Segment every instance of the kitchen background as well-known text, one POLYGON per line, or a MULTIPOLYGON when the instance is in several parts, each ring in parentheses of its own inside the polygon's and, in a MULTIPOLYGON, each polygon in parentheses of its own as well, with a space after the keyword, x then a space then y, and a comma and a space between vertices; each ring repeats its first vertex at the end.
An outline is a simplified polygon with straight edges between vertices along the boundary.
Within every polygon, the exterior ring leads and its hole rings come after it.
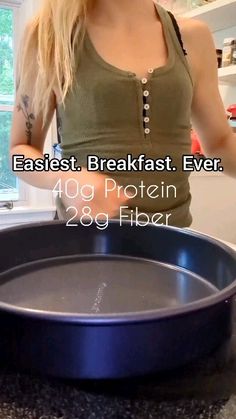
MULTIPOLYGON (((236 244, 236 180, 227 177, 220 173, 201 172, 192 174, 190 179, 192 192, 192 204, 191 208, 194 220, 191 228, 236 244)), ((41 191, 23 184, 17 184, 9 190, 3 178, 2 158, 0 150, 0 229, 17 224, 52 219, 54 215, 53 195, 46 191, 41 191), (16 199, 11 209, 11 201, 16 199)), ((236 0, 216 0, 209 2, 201 0, 160 0, 159 3, 176 14, 199 19, 205 21, 211 29, 215 42, 216 49, 223 49, 224 40, 230 38, 236 38, 236 0)), ((0 0, 0 10, 13 8, 13 23, 14 27, 13 38, 13 45, 16 53, 25 23, 37 10, 40 5, 40 0, 0 0)), ((231 105, 236 103, 236 57, 234 65, 229 62, 227 66, 219 68, 219 87, 226 110, 231 105)), ((6 91, 2 92, 0 83, 0 117, 11 113, 13 101, 6 91)), ((52 145, 56 143, 57 135, 55 119, 48 133, 45 152, 52 153, 52 145)), ((0 42, 7 42, 7 35, 0 35, 0 42)), ((4 68, 4 62, 0 60, 0 73, 4 68)), ((1 117, 0 124, 5 119, 1 117)), ((0 142, 4 140, 0 137, 0 142)))

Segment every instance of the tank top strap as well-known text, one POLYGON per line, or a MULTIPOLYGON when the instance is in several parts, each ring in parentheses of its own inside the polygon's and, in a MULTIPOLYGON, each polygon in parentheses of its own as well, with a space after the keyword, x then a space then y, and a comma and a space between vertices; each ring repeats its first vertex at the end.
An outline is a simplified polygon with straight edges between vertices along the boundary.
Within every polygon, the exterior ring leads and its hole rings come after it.
POLYGON ((167 11, 172 21, 173 25, 174 28, 179 42, 181 47, 184 54, 185 55, 187 55, 187 52, 185 48, 184 47, 181 34, 179 26, 175 17, 170 11, 167 11))
POLYGON ((191 71, 188 60, 186 59, 187 55, 187 52, 184 47, 183 43, 180 29, 176 19, 174 15, 169 11, 164 8, 159 4, 155 3, 158 12, 162 18, 162 23, 167 26, 168 31, 169 31, 172 42, 172 45, 175 51, 178 55, 183 63, 189 75, 192 85, 194 85, 193 79, 191 71))

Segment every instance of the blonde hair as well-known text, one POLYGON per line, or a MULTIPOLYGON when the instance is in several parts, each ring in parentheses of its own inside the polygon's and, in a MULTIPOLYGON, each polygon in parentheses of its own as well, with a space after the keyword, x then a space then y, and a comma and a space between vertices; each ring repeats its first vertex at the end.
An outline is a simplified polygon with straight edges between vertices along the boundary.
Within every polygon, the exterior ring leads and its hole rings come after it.
POLYGON ((85 25, 88 12, 93 3, 93 0, 43 0, 43 5, 37 14, 28 23, 25 29, 18 55, 17 66, 17 91, 20 96, 25 95, 30 96, 32 111, 35 115, 41 114, 43 118, 43 124, 45 124, 52 91, 55 85, 59 93, 60 101, 64 104, 65 98, 68 92, 72 87, 75 80, 76 65, 78 64, 78 53, 82 47, 85 31, 85 25))

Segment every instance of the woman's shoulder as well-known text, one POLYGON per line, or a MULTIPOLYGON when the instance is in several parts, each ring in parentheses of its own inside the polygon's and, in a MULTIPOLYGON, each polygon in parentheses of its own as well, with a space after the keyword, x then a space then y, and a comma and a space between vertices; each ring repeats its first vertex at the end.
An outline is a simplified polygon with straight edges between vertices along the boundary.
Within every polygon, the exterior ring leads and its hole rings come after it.
POLYGON ((176 17, 176 19, 180 29, 182 35, 184 35, 189 42, 196 42, 199 44, 212 37, 210 29, 207 24, 203 21, 197 19, 181 17, 176 17))
POLYGON ((176 17, 176 18, 180 31, 184 47, 187 50, 188 58, 194 80, 196 80, 198 76, 199 72, 203 68, 209 54, 212 58, 214 53, 215 47, 213 37, 211 33, 210 29, 206 23, 202 21, 197 19, 180 17, 176 17))

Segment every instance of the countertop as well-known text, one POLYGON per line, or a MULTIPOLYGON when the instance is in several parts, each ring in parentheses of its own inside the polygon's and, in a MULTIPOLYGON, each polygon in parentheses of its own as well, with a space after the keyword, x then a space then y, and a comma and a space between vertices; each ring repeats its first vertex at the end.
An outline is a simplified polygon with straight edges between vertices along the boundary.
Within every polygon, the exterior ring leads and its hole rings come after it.
POLYGON ((15 373, 4 370, 0 370, 0 419, 151 419, 155 418, 162 419, 236 419, 236 322, 235 320, 235 331, 230 345, 226 345, 210 356, 180 370, 171 373, 167 373, 154 377, 116 382, 70 382, 15 373))
POLYGON ((236 419, 236 310, 232 340, 209 356, 179 370, 144 379, 126 380, 115 382, 72 382, 21 374, 0 368, 0 419, 154 419, 236 419))

